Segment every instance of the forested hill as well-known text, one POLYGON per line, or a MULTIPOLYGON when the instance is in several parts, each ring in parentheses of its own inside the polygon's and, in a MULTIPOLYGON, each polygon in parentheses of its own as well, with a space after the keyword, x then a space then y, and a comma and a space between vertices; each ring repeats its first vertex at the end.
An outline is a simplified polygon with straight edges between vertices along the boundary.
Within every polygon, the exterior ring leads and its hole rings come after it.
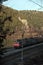
POLYGON ((2 11, 0 13, 0 20, 1 20, 5 22, 4 23, 3 30, 6 31, 4 30, 9 29, 9 33, 10 32, 16 31, 17 28, 17 30, 21 30, 21 29, 23 25, 22 22, 17 18, 20 17, 22 18, 20 19, 26 19, 28 23, 29 26, 32 27, 39 29, 43 28, 43 12, 35 11, 33 11, 29 10, 31 11, 27 10, 20 11, 14 10, 13 9, 3 6, 2 7, 2 11), (5 20, 6 21, 4 21, 4 20, 5 20))
MULTIPOLYGON (((32 10, 28 11, 30 10, 25 10, 19 11, 14 9, 14 10, 8 7, 4 6, 3 5, 0 11, 0 35, 4 36, 3 35, 5 36, 0 39, 3 39, 4 43, 4 44, 8 44, 8 45, 12 44, 16 37, 18 40, 18 38, 22 38, 23 34, 25 38, 26 37, 28 36, 28 38, 30 34, 30 38, 32 36, 31 31, 34 31, 32 32, 36 31, 40 34, 42 33, 39 31, 43 31, 43 12, 39 11, 30 11, 32 10), (31 34, 25 33, 24 35, 24 30, 26 33, 28 29, 30 33, 31 34), (21 33, 17 33, 20 31, 21 31, 21 33), (27 27, 27 28, 26 29, 26 27, 27 27), (16 33, 18 34, 15 34, 16 33), (28 35, 27 36, 27 34, 28 34, 28 35), (13 41, 12 42, 12 40, 13 40, 13 41)), ((3 43, 2 40, 1 43, 3 43)), ((42 35, 43 37, 43 32, 42 35)), ((36 33, 35 35, 37 35, 36 33)))

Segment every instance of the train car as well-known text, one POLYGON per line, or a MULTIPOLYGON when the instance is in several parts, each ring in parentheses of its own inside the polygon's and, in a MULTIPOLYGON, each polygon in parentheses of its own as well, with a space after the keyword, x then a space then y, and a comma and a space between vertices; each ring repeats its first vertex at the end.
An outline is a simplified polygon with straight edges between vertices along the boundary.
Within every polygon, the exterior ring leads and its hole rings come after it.
POLYGON ((38 43, 37 39, 33 38, 23 38, 25 39, 20 39, 16 40, 14 44, 13 43, 14 48, 22 48, 22 46, 25 47, 37 44, 38 43))

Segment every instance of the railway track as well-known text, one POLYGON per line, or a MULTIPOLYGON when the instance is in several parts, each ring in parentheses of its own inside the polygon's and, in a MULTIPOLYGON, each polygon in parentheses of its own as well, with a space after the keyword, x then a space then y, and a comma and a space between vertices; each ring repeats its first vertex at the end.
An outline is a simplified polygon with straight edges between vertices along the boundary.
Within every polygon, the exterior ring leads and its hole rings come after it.
POLYGON ((42 53, 43 55, 43 43, 39 43, 41 44, 38 44, 26 47, 18 49, 11 48, 13 49, 10 50, 9 48, 9 51, 7 51, 0 55, 1 59, 0 60, 0 65, 15 65, 20 63, 21 61, 22 63, 21 57, 22 59, 22 57, 21 53, 23 49, 23 61, 25 62, 27 60, 29 60, 36 57, 41 55, 42 53))

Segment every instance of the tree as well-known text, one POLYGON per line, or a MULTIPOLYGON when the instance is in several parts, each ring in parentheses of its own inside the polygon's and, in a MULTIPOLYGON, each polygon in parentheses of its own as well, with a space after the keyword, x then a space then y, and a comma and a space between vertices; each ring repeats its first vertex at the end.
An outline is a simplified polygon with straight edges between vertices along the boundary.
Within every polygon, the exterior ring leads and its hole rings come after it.
POLYGON ((8 1, 6 0, 0 0, 0 10, 1 12, 3 2, 8 1))
MULTIPOLYGON (((5 31, 3 31, 4 22, 8 19, 6 17, 3 22, 0 15, 0 50, 3 46, 2 42, 3 44, 3 39, 5 39, 6 35, 5 31)), ((3 2, 8 1, 6 0, 0 0, 0 11, 3 11, 2 10, 2 6, 3 2)), ((2 12, 0 12, 0 13, 1 13, 2 12)))
POLYGON ((0 4, 1 4, 6 1, 8 0, 0 0, 0 4))

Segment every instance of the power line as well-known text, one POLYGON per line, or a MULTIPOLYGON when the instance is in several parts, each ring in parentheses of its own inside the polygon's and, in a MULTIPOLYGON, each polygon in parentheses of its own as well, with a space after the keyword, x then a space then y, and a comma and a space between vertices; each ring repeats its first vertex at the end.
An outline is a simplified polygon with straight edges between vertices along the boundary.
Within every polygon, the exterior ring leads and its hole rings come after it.
POLYGON ((41 6, 42 4, 42 0, 40 0, 41 2, 41 6))
POLYGON ((43 6, 39 4, 32 0, 28 0, 39 6, 42 8, 43 8, 43 6))
MULTIPOLYGON (((40 0, 41 5, 42 7, 42 0, 40 0)), ((41 7, 39 8, 37 9, 40 10, 43 8, 41 7)))

